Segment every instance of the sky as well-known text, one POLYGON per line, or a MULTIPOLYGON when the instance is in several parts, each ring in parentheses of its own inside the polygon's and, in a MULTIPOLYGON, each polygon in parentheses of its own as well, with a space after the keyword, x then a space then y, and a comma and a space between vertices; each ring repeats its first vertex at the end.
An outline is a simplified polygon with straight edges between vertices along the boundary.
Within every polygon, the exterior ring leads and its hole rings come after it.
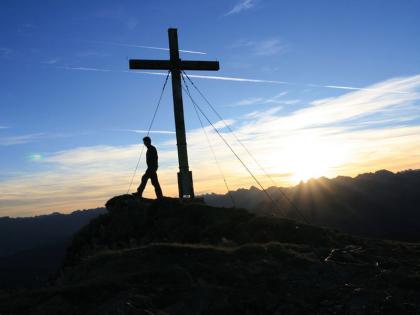
MULTIPOLYGON (((128 69, 128 59, 168 59, 167 28, 177 28, 182 60, 219 60, 221 69, 217 72, 189 71, 188 75, 225 120, 220 120, 190 85, 192 96, 263 186, 290 186, 313 177, 352 176, 385 168, 394 171, 420 168, 420 10, 420 2, 412 0, 296 1, 268 0, 184 1, 127 1, 2 0, 0 8, 0 216, 32 216, 56 211, 63 212, 103 206, 110 197, 127 192, 142 148, 141 140, 150 124, 165 78, 163 71, 134 71, 128 69), (236 140, 237 138, 252 154, 252 158, 236 140)), ((190 100, 184 92, 184 106, 190 167, 193 173, 196 194, 227 192, 217 164, 226 178, 229 189, 258 186, 206 121, 204 127, 219 165, 215 161, 190 100)), ((170 83, 166 88, 150 135, 159 152, 159 176, 165 196, 177 196, 177 157, 170 83)), ((145 167, 144 154, 130 190, 135 191, 145 167)), ((144 195, 153 197, 153 189, 149 185, 144 195)))

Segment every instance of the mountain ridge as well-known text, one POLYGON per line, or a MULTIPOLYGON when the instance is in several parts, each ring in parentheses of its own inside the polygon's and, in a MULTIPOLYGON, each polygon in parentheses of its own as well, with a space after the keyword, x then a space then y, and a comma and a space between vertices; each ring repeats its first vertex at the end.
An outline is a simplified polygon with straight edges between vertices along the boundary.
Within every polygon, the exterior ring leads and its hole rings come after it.
POLYGON ((331 179, 324 177, 303 182, 293 187, 284 188, 280 187, 270 187, 265 189, 275 201, 275 205, 269 200, 263 191, 255 187, 248 189, 239 189, 224 195, 210 194, 204 196, 205 201, 210 205, 217 206, 226 206, 231 205, 231 196, 238 207, 242 207, 255 214, 262 215, 286 216, 287 218, 301 219, 301 213, 311 224, 339 229, 348 233, 381 239, 391 239, 412 242, 420 241, 420 190, 420 170, 410 170, 394 173, 387 170, 380 170, 373 173, 360 174, 355 177, 341 176, 331 179), (284 193, 293 204, 284 198, 284 193), (273 210, 280 208, 281 212, 273 210), (296 207, 301 212, 297 213, 296 207))

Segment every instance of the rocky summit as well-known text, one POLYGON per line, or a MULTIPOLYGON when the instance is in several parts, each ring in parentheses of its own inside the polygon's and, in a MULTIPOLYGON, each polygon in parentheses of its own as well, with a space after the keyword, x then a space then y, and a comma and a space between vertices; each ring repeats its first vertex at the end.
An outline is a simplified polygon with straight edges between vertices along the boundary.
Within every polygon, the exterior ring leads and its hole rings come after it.
POLYGON ((383 240, 373 240, 351 236, 334 230, 316 227, 291 220, 266 216, 256 216, 242 209, 213 207, 200 203, 182 203, 176 199, 146 200, 129 195, 111 198, 106 205, 108 212, 94 219, 77 233, 68 249, 61 271, 54 277, 49 286, 34 290, 0 292, 0 314, 101 314, 333 314, 420 314, 420 244, 383 240))

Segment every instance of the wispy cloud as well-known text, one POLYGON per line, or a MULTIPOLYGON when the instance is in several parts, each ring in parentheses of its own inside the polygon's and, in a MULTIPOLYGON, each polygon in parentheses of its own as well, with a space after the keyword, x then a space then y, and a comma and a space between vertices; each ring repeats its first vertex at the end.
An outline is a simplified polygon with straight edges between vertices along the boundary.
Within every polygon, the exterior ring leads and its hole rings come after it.
POLYGON ((12 55, 13 51, 11 48, 4 47, 0 47, 0 57, 8 58, 9 57, 12 55))
POLYGON ((253 105, 261 103, 264 101, 264 98, 258 97, 254 97, 250 98, 246 98, 236 102, 230 106, 242 106, 253 105))
POLYGON ((246 120, 252 120, 273 116, 277 114, 284 108, 281 106, 275 106, 265 110, 256 110, 249 113, 245 114, 243 118, 246 120))
POLYGON ((254 0, 242 0, 234 6, 230 11, 225 14, 225 16, 227 16, 240 13, 241 12, 248 10, 252 8, 256 5, 256 1, 254 0))
POLYGON ((5 146, 18 145, 42 141, 55 139, 72 137, 80 135, 85 135, 91 132, 68 133, 52 133, 38 132, 40 133, 35 133, 19 135, 0 136, 0 146, 5 146))
POLYGON ((94 17, 104 19, 108 19, 117 21, 123 25, 126 28, 131 31, 135 29, 137 27, 139 23, 139 19, 135 16, 131 16, 131 13, 126 10, 125 8, 121 7, 114 7, 112 8, 100 9, 100 10, 94 13, 94 17))
POLYGON ((285 51, 287 46, 281 43, 279 40, 275 39, 270 39, 272 40, 266 40, 261 42, 257 44, 256 49, 256 54, 262 56, 268 56, 275 55, 281 52, 285 51))
POLYGON ((21 34, 25 34, 29 35, 33 30, 37 28, 36 25, 35 25, 31 23, 22 23, 24 24, 20 24, 17 29, 17 32, 21 34))
POLYGON ((95 50, 84 50, 86 51, 81 51, 76 53, 75 55, 78 57, 84 58, 87 57, 95 57, 102 58, 111 56, 112 55, 108 52, 99 51, 95 50))
POLYGON ((277 94, 272 97, 267 98, 261 97, 252 97, 243 99, 236 102, 230 105, 230 106, 235 107, 239 106, 258 105, 270 104, 285 105, 293 105, 298 103, 301 101, 298 99, 283 99, 284 96, 287 95, 287 91, 283 91, 283 92, 277 94))
POLYGON ((137 26, 139 24, 139 20, 138 19, 133 17, 129 17, 125 22, 126 27, 130 30, 134 30, 137 26))
POLYGON ((286 52, 289 48, 290 45, 285 43, 277 38, 270 38, 272 39, 256 40, 258 41, 250 40, 245 40, 241 39, 233 43, 230 47, 235 49, 239 48, 239 49, 243 50, 243 48, 248 48, 252 54, 259 56, 270 56, 275 55, 286 52))
POLYGON ((39 139, 46 134, 42 133, 34 133, 36 134, 32 134, 20 135, 12 136, 0 137, 0 146, 7 146, 14 145, 23 144, 35 141, 39 139))
POLYGON ((270 171, 298 173, 304 171, 320 170, 320 175, 333 176, 340 174, 352 175, 381 168, 397 170, 420 167, 419 155, 414 152, 420 152, 420 125, 413 120, 420 117, 420 76, 402 78, 396 78, 379 83, 366 88, 335 97, 313 101, 310 106, 293 112, 285 116, 284 113, 279 116, 277 107, 251 113, 247 117, 248 122, 235 131, 257 156, 258 160, 270 171), (381 92, 379 91, 404 90, 404 94, 381 92))
POLYGON ((105 162, 108 164, 115 164, 122 161, 136 156, 138 151, 138 145, 124 146, 118 147, 118 146, 96 145, 98 146, 84 147, 80 147, 75 149, 59 151, 51 154, 46 154, 41 162, 44 163, 51 163, 63 166, 85 165, 91 167, 102 167, 105 162))
MULTIPOLYGON (((420 75, 391 79, 335 97, 314 100, 305 107, 286 114, 280 111, 276 104, 269 108, 227 121, 238 137, 254 154, 257 159, 280 185, 292 184, 303 174, 314 176, 354 175, 358 173, 384 168, 396 171, 407 168, 420 168, 420 125, 410 119, 420 116, 420 75), (404 90, 405 94, 383 92, 389 90, 404 90)), ((59 210, 63 211, 103 205, 109 197, 126 192, 141 149, 141 144, 122 146, 99 146, 83 147, 46 154, 42 158, 32 161, 49 167, 50 171, 30 174, 20 174, 0 182, 0 214, 21 214, 59 210)), ((199 128, 187 132, 191 168, 194 173, 196 193, 223 192, 223 182, 215 173, 211 163, 205 137, 199 128)), ((214 132, 210 126, 205 126, 226 177, 232 188, 250 186, 253 182, 214 132)), ((166 195, 176 195, 177 156, 175 139, 169 139, 157 144, 161 164, 159 176, 166 195)), ((217 126, 265 186, 272 185, 229 133, 222 122, 215 122, 217 126)), ((153 195, 152 187, 148 187, 147 194, 153 195)), ((141 174, 136 175, 137 184, 141 174)), ((140 169, 145 167, 143 159, 140 169)))
POLYGON ((57 64, 59 61, 59 59, 57 58, 51 58, 53 59, 48 59, 44 61, 43 61, 40 63, 51 65, 57 64))

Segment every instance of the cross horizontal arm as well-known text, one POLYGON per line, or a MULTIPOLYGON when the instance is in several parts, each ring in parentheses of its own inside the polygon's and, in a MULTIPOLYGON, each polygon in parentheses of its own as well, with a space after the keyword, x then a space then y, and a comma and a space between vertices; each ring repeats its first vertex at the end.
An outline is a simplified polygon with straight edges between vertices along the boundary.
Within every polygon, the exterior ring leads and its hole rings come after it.
POLYGON ((180 62, 175 64, 168 60, 144 60, 129 60, 129 69, 158 70, 170 70, 174 69, 183 70, 202 70, 215 71, 219 70, 219 62, 215 61, 185 61, 181 60, 180 62))
POLYGON ((201 70, 218 71, 219 69, 219 62, 217 61, 181 61, 180 68, 180 70, 201 70))
POLYGON ((129 69, 142 69, 147 70, 145 69, 154 70, 170 70, 171 68, 171 62, 168 60, 129 60, 129 69))

